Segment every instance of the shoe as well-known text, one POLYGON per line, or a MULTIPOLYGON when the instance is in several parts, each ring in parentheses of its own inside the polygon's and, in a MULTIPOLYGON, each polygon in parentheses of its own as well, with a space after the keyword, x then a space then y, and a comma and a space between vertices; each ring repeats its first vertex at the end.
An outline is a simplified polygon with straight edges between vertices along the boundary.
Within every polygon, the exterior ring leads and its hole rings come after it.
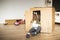
POLYGON ((30 34, 26 34, 26 38, 30 38, 30 34))

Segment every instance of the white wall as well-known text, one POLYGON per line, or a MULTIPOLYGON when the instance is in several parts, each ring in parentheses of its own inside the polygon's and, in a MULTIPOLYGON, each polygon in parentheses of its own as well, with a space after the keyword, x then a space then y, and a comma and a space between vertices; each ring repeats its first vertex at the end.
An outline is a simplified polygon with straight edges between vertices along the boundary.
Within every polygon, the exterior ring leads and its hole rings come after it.
MULTIPOLYGON (((26 10, 28 10, 33 7, 44 7, 45 5, 45 0, 4 0, 0 1, 0 19, 1 17, 0 24, 2 20, 9 19, 17 19, 24 18, 25 9, 26 10)), ((4 22, 4 21, 3 20, 3 22, 4 22)))

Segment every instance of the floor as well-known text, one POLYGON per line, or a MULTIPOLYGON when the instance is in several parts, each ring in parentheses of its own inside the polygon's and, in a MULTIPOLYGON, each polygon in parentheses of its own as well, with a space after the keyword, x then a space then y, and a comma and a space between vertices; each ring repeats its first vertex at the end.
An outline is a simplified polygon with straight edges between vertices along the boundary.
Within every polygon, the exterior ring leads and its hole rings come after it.
POLYGON ((41 33, 36 36, 32 37, 28 39, 25 37, 25 33, 26 35, 25 30, 25 24, 22 24, 18 26, 12 25, 0 25, 0 40, 60 40, 60 24, 56 24, 55 27, 55 31, 52 33, 51 34, 47 33, 41 33))

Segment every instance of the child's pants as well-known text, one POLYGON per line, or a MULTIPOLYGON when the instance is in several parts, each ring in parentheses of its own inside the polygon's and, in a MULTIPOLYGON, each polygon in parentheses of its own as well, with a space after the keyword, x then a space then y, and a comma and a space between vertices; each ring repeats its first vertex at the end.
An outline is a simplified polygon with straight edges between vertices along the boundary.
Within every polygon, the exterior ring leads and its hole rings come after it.
POLYGON ((29 30, 29 34, 30 33, 36 32, 36 33, 40 31, 41 31, 41 27, 39 25, 39 28, 38 26, 36 30, 34 27, 29 30))

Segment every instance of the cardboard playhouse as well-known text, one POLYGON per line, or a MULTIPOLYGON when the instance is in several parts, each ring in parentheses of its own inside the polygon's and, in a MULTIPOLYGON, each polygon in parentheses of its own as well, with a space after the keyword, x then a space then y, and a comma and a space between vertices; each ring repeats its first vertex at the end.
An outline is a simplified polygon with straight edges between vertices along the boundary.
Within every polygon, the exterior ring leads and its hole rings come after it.
POLYGON ((41 28, 41 32, 52 33, 55 27, 55 20, 54 22, 55 18, 55 9, 52 7, 33 7, 35 8, 30 8, 30 10, 27 10, 25 13, 26 26, 25 30, 26 28, 26 32, 30 30, 32 22, 31 24, 31 22, 33 18, 33 14, 36 13, 37 13, 37 14, 39 18, 37 19, 41 21, 38 22, 40 22, 41 28))

